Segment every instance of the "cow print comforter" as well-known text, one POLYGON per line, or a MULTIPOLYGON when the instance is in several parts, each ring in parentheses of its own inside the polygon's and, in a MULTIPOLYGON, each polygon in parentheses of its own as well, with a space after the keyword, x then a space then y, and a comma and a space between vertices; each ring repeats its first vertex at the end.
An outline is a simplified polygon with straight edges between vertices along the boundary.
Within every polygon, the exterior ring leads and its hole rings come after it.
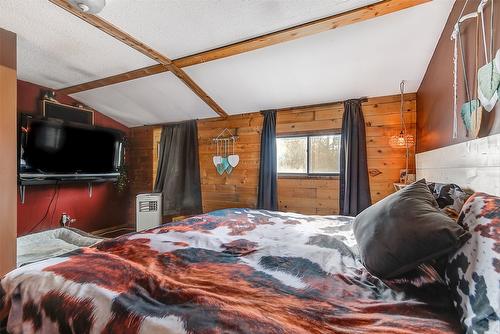
POLYGON ((337 216, 314 216, 246 209, 227 209, 213 212, 162 226, 154 229, 117 238, 55 258, 21 267, 6 275, 0 282, 0 318, 10 333, 294 333, 460 333, 460 326, 445 287, 433 281, 427 282, 396 284, 381 281, 367 273, 357 258, 355 241, 351 229, 352 218, 337 216))

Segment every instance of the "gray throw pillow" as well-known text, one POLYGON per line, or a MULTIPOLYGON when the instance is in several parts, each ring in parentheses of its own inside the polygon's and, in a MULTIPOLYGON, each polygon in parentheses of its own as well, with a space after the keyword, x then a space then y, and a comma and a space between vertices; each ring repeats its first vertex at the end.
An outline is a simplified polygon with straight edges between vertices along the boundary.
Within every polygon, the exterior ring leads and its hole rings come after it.
POLYGON ((380 278, 392 278, 397 277, 415 268, 420 264, 457 250, 466 240, 470 238, 470 234, 454 221, 440 211, 437 203, 427 185, 424 178, 387 197, 361 212, 355 219, 353 228, 358 245, 361 259, 364 265, 369 272, 380 278))

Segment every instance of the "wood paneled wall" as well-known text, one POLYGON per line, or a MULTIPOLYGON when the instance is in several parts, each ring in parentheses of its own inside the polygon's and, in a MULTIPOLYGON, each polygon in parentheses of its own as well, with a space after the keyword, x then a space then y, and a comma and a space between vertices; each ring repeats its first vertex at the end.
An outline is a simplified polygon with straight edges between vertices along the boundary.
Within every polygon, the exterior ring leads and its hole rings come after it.
POLYGON ((147 192, 151 192, 153 188, 153 180, 152 171, 155 170, 154 165, 154 138, 153 136, 155 127, 137 127, 131 129, 126 153, 126 159, 129 182, 129 190, 131 195, 130 199, 129 212, 128 216, 130 225, 135 225, 135 196, 140 193, 147 192))
POLYGON ((153 186, 154 186, 156 179, 157 172, 159 159, 159 149, 161 137, 161 133, 162 129, 161 127, 155 127, 153 130, 153 139, 154 143, 153 152, 153 173, 152 178, 153 186))
POLYGON ((17 106, 16 55, 16 34, 0 28, 0 152, 1 156, 0 163, 0 183, 2 186, 0 193, 0 244, 2 248, 0 254, 0 277, 16 267, 17 208, 17 135, 16 131, 17 127, 17 106))
POLYGON ((464 142, 425 152, 416 154, 416 164, 417 176, 434 182, 445 183, 454 183, 465 189, 472 191, 479 191, 496 196, 500 196, 500 134, 495 134, 487 137, 475 139, 468 142, 464 142))
POLYGON ((262 117, 260 113, 252 113, 243 115, 231 116, 225 119, 203 120, 198 121, 199 157, 203 207, 204 212, 231 207, 255 207, 257 199, 257 188, 259 172, 260 136, 262 125, 262 117), (212 138, 216 137, 225 127, 236 133, 239 137, 235 147, 235 153, 240 155, 240 162, 230 175, 218 175, 211 158, 216 154, 216 147, 212 142, 212 138))
MULTIPOLYGON (((198 120, 198 129, 203 206, 205 212, 227 207, 255 207, 257 198, 257 187, 259 170, 260 132, 262 125, 262 117, 259 112, 243 115, 231 116, 225 119, 198 120), (226 127, 239 135, 235 152, 240 155, 240 164, 229 174, 218 175, 211 160, 217 149, 210 140, 226 127)), ((390 136, 399 133, 399 95, 383 97, 371 98, 363 104, 363 112, 365 116, 370 183, 372 200, 376 202, 394 191, 393 183, 398 182, 400 170, 404 168, 404 150, 390 148, 388 144, 390 136)), ((279 177, 278 184, 279 210, 309 214, 338 214, 339 181, 337 177, 303 178, 289 178, 279 177)), ((320 131, 339 131, 342 122, 343 106, 340 102, 313 106, 280 109, 277 114, 277 134, 308 133, 320 131)), ((408 130, 415 136, 416 107, 415 94, 406 94, 404 109, 408 130)), ((410 167, 414 170, 414 152, 412 148, 410 156, 410 167)))
MULTIPOLYGON (((363 106, 363 112, 365 117, 366 129, 368 162, 368 166, 370 177, 370 186, 372 201, 374 203, 394 192, 393 182, 399 182, 400 170, 405 168, 405 149, 392 149, 388 143, 391 136, 399 134, 400 128, 400 97, 398 95, 369 99, 363 106)), ((416 94, 405 94, 404 115, 408 133, 412 134, 415 139, 416 131, 416 94)), ((410 172, 415 172, 415 147, 411 147, 410 151, 409 166, 410 172)))

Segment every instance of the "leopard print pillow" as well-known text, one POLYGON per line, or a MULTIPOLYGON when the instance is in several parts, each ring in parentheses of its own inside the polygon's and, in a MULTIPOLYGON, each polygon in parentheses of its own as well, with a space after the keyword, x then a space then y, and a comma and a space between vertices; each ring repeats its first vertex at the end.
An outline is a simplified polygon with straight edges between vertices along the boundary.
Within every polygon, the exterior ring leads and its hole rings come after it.
POLYGON ((500 198, 483 193, 476 193, 467 200, 459 216, 458 223, 473 235, 455 254, 450 257, 446 268, 445 279, 452 295, 454 304, 460 316, 467 333, 487 334, 500 333, 499 308, 500 304, 500 198))
POLYGON ((454 184, 432 183, 427 183, 428 187, 436 200, 440 209, 443 213, 456 220, 465 202, 470 194, 468 194, 459 187, 458 185, 454 184))

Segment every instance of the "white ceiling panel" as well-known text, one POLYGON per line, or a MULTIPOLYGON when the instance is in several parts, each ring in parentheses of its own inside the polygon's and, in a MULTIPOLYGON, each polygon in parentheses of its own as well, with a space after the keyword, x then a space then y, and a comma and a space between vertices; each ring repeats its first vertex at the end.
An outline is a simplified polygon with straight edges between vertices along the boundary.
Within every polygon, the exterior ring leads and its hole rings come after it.
MULTIPOLYGON (((452 6, 454 0, 438 0, 406 10, 305 38, 186 68, 189 75, 229 114, 235 114, 280 107, 327 102, 363 96, 378 96, 398 93, 400 79, 408 80, 407 91, 416 91, 421 81, 452 6)), ((107 4, 100 16, 172 58, 176 58, 249 38, 372 3, 378 1, 372 0, 107 0, 107 4)), ((153 61, 95 28, 45 0, 0 0, 0 27, 18 33, 18 78, 57 89, 152 65, 153 61)), ((103 113, 129 126, 160 123, 217 116, 212 110, 171 73, 158 75, 78 93, 72 96, 103 113)))
POLYGON ((376 0, 223 0, 107 0, 107 5, 99 15, 172 59, 192 54, 246 39, 335 14, 376 2, 376 0))
POLYGON ((215 117, 219 116, 187 87, 171 73, 162 73, 156 75, 82 92, 70 95, 74 98, 84 103, 127 126, 135 126, 173 122, 192 119, 215 117))
POLYGON ((407 80, 407 92, 414 92, 418 89, 453 4, 453 0, 439 0, 385 16, 305 38, 194 66, 185 69, 196 82, 230 114, 236 114, 266 109, 334 101, 365 96, 380 96, 398 93, 400 80, 407 80))
POLYGON ((57 89, 93 80, 147 66, 156 63, 148 58, 46 0, 0 0, 0 27, 16 33, 18 40, 18 78, 30 82, 57 89))

